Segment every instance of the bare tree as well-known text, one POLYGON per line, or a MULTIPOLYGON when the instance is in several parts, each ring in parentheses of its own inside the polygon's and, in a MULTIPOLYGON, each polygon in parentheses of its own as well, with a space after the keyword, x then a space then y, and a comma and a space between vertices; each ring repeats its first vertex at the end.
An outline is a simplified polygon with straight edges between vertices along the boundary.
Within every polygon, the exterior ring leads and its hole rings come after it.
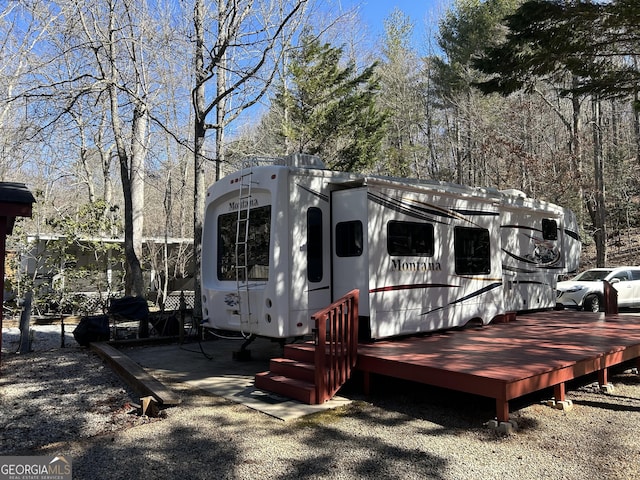
POLYGON ((97 10, 88 5, 78 5, 77 14, 86 39, 92 47, 97 73, 94 88, 103 89, 108 96, 112 132, 119 164, 124 198, 124 244, 127 272, 126 293, 141 296, 145 293, 140 259, 142 255, 142 236, 144 221, 144 162, 148 149, 149 109, 149 89, 143 50, 143 33, 138 30, 133 3, 128 1, 106 0, 103 9, 97 10), (125 110, 130 118, 130 134, 125 132, 125 123, 122 116, 125 110))
MULTIPOLYGON (((15 179, 16 174, 29 155, 27 151, 30 145, 28 140, 36 134, 30 124, 28 116, 30 108, 27 99, 21 97, 17 94, 29 80, 29 75, 39 64, 37 56, 32 50, 44 33, 48 24, 41 20, 47 13, 46 3, 35 1, 32 6, 33 14, 25 14, 24 9, 20 2, 10 2, 3 6, 0 13, 0 180, 15 179)), ((55 15, 47 21, 54 22, 55 15)))
POLYGON ((259 0, 218 0, 216 12, 207 12, 204 0, 195 0, 194 9, 195 53, 195 85, 193 90, 194 124, 194 213, 195 298, 194 314, 199 317, 201 308, 200 261, 205 187, 204 178, 205 162, 209 159, 206 153, 206 134, 208 129, 215 129, 220 140, 216 144, 218 149, 215 153, 216 179, 220 176, 220 166, 223 158, 222 144, 225 127, 244 110, 255 104, 266 92, 277 72, 278 63, 282 53, 275 50, 282 40, 282 35, 301 18, 308 0, 281 0, 274 2, 259 0), (208 118, 214 111, 216 116, 216 123, 209 123, 208 118), (207 86, 212 83, 216 86, 208 95, 207 86), (236 96, 235 105, 230 105, 230 99, 236 96), (206 28, 209 23, 214 26, 210 29, 206 28))

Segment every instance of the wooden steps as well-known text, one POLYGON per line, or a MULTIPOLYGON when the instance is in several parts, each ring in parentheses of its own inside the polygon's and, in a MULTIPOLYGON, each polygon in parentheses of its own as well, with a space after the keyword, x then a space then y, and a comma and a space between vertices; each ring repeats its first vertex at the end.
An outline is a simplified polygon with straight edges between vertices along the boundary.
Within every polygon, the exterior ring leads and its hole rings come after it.
POLYGON ((317 403, 316 399, 315 384, 308 382, 275 374, 269 371, 256 374, 255 379, 255 387, 296 400, 306 404, 313 405, 317 403))
POLYGON ((315 382, 315 368, 312 363, 302 362, 287 358, 278 358, 270 360, 270 371, 284 376, 301 380, 312 383, 315 382))
POLYGON ((255 386, 308 404, 320 404, 331 399, 350 376, 357 359, 358 306, 359 291, 354 289, 325 309, 310 316, 315 325, 315 341, 302 344, 285 344, 283 358, 271 359, 270 364, 270 371, 257 374, 255 378, 255 386))
POLYGON ((306 344, 292 344, 284 346, 284 358, 275 358, 270 360, 270 371, 255 374, 255 386, 260 389, 275 393, 310 405, 318 403, 315 382, 315 346, 311 343, 306 344))

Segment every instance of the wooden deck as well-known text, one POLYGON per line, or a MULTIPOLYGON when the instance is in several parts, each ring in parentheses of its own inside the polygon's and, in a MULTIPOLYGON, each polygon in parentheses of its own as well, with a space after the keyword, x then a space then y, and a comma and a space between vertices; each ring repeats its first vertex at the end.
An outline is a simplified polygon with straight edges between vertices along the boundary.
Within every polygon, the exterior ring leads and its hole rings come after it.
POLYGON ((553 386, 556 401, 564 401, 565 382, 598 371, 600 385, 607 385, 607 368, 640 357, 640 315, 626 314, 614 315, 569 311, 554 311, 519 315, 512 322, 445 332, 422 336, 359 345, 356 369, 365 373, 365 391, 369 390, 370 374, 379 374, 494 398, 496 402, 497 420, 506 422, 509 418, 509 400, 553 386))

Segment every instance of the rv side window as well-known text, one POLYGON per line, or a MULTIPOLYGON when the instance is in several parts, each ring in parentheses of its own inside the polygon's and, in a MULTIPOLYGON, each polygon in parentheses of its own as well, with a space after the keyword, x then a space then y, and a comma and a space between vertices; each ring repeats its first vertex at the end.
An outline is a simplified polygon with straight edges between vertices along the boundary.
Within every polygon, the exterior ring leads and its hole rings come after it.
POLYGON ((322 256, 323 252, 322 235, 322 212, 320 208, 312 207, 307 210, 307 274, 309 282, 321 282, 323 275, 323 260, 322 256))
POLYGON ((491 264, 490 259, 490 238, 488 229, 463 227, 455 227, 454 234, 455 266, 455 270, 457 274, 486 274, 490 273, 491 264))
POLYGON ((434 252, 434 228, 432 224, 424 223, 390 221, 387 225, 387 250, 390 255, 398 256, 402 255, 425 256, 433 256, 434 252))
POLYGON ((363 230, 362 221, 356 221, 340 222, 336 224, 335 236, 336 250, 336 255, 339 257, 351 257, 360 256, 363 252, 363 230))
POLYGON ((236 270, 239 281, 251 280, 267 280, 269 268, 269 246, 270 240, 271 206, 265 206, 250 209, 248 219, 248 226, 243 220, 238 229, 238 212, 232 212, 218 216, 218 247, 217 276, 220 281, 236 281, 236 270), (236 260, 236 241, 238 241, 238 257, 236 260), (246 238, 246 260, 245 257, 245 234, 246 238))
POLYGON ((548 240, 557 240, 557 224, 556 220, 550 219, 542 219, 542 229, 543 239, 548 240))

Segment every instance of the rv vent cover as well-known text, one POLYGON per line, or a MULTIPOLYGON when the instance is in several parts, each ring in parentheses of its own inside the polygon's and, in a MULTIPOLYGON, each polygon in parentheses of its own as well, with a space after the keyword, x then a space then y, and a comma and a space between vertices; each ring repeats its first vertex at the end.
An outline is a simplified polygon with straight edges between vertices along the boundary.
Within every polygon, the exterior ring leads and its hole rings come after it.
POLYGON ((523 191, 516 189, 504 189, 506 190, 501 190, 501 193, 503 193, 507 195, 518 197, 527 198, 527 196, 523 191))
POLYGON ((325 169, 325 166, 321 159, 318 156, 300 153, 296 153, 287 156, 282 159, 286 166, 295 167, 310 168, 325 169))

